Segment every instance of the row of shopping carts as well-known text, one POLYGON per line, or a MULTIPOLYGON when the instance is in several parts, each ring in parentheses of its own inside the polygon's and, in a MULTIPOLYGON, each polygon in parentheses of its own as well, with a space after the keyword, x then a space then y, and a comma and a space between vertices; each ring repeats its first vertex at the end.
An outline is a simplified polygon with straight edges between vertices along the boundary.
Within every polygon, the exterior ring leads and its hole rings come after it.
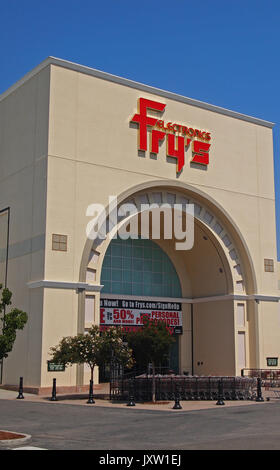
POLYGON ((280 388, 280 369, 242 369, 241 373, 243 378, 244 377, 257 378, 261 378, 261 381, 262 387, 269 388, 280 388))
MULTIPOLYGON (((155 378, 155 388, 156 400, 174 400, 176 396, 181 400, 217 400, 219 393, 219 384, 220 384, 224 400, 251 400, 255 398, 256 394, 257 382, 256 378, 247 377, 205 376, 181 376, 177 375, 171 376, 161 376, 157 375, 155 378)), ((115 392, 111 399, 116 400, 124 400, 133 395, 135 401, 149 401, 152 399, 153 377, 150 375, 143 375, 132 378, 120 378, 117 385, 115 392)))

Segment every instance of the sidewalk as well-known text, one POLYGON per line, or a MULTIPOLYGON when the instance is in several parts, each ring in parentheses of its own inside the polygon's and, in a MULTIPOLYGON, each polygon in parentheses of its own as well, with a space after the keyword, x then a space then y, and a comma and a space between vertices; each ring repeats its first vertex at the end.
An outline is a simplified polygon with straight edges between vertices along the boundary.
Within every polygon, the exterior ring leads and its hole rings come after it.
MULTIPOLYGON (((192 411, 208 409, 222 409, 226 407, 259 406, 265 404, 274 403, 278 400, 271 395, 264 392, 264 398, 269 395, 270 399, 269 403, 266 401, 260 403, 253 401, 225 401, 225 406, 217 406, 215 401, 180 401, 183 410, 173 410, 174 401, 160 402, 154 404, 150 402, 148 403, 136 403, 136 407, 128 407, 126 402, 113 402, 108 399, 101 399, 99 395, 104 394, 107 396, 109 391, 108 384, 104 384, 104 387, 100 388, 94 395, 95 404, 87 404, 88 394, 57 395, 58 401, 52 402, 49 396, 32 395, 24 392, 24 400, 19 400, 17 401, 25 402, 48 403, 54 406, 59 406, 65 404, 93 407, 118 408, 145 410, 177 412, 184 411, 192 411)), ((18 395, 18 392, 0 389, 0 399, 9 400, 15 400, 18 395)), ((278 401, 280 403, 279 398, 278 401)))

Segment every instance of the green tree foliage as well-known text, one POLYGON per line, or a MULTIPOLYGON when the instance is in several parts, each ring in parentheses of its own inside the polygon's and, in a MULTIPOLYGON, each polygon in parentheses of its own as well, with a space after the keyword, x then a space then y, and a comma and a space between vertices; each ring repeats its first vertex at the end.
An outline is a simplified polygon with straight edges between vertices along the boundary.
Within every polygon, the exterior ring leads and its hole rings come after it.
POLYGON ((154 402, 155 400, 155 368, 160 365, 166 355, 169 353, 170 347, 174 340, 164 322, 150 319, 146 317, 143 320, 143 326, 135 331, 128 333, 127 337, 128 345, 132 349, 134 358, 137 364, 144 368, 150 363, 152 364, 153 377, 152 394, 154 402))
POLYGON ((130 367, 133 365, 132 352, 128 346, 122 341, 122 334, 120 330, 113 327, 106 330, 100 334, 100 330, 98 326, 92 326, 86 333, 71 337, 64 337, 57 346, 51 348, 52 362, 63 364, 66 366, 76 364, 87 364, 91 370, 91 380, 93 380, 94 367, 110 362, 112 356, 125 367, 130 367))
POLYGON ((4 358, 8 357, 8 353, 11 352, 16 338, 16 334, 17 330, 22 330, 27 322, 28 317, 26 313, 14 307, 10 312, 4 314, 6 308, 12 304, 11 300, 12 294, 10 290, 6 288, 2 289, 2 285, 0 283, 0 291, 2 290, 2 297, 1 295, 0 306, 1 333, 0 336, 0 361, 4 358))

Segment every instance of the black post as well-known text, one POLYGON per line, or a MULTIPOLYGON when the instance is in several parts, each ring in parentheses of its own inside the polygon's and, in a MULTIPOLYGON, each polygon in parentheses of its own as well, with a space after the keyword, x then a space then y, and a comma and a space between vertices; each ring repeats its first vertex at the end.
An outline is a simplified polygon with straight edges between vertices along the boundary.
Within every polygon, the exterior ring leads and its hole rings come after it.
POLYGON ((50 400, 53 401, 57 401, 56 392, 56 380, 54 377, 53 381, 52 396, 50 400))
POLYGON ((178 386, 176 382, 175 384, 175 402, 173 408, 174 409, 182 409, 182 406, 180 405, 179 396, 178 386))
POLYGON ((127 404, 127 406, 135 406, 134 395, 134 386, 133 381, 131 378, 129 381, 129 400, 127 404))
POLYGON ((87 404, 93 404, 95 403, 93 395, 93 381, 91 378, 90 382, 89 391, 89 398, 87 402, 87 404))
POLYGON ((221 378, 218 383, 218 402, 217 400, 216 405, 225 405, 224 401, 223 392, 223 383, 221 378))
POLYGON ((24 399, 23 392, 23 377, 20 377, 19 388, 19 395, 18 393, 17 399, 24 399))
POLYGON ((262 398, 261 383, 261 379, 259 376, 257 379, 257 393, 256 402, 263 402, 264 400, 263 396, 262 398))

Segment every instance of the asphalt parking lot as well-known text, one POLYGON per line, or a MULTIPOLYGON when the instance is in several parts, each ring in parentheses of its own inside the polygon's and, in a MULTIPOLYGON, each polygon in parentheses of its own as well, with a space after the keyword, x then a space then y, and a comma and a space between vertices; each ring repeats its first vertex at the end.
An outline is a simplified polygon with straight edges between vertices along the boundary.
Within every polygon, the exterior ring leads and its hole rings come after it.
POLYGON ((121 408, 108 407, 82 406, 47 402, 43 403, 30 402, 22 400, 9 400, 1 399, 0 404, 0 429, 21 432, 32 435, 32 441, 28 445, 50 450, 156 450, 208 450, 257 450, 280 449, 280 401, 251 405, 220 407, 209 409, 190 411, 151 411, 125 407, 121 408))

